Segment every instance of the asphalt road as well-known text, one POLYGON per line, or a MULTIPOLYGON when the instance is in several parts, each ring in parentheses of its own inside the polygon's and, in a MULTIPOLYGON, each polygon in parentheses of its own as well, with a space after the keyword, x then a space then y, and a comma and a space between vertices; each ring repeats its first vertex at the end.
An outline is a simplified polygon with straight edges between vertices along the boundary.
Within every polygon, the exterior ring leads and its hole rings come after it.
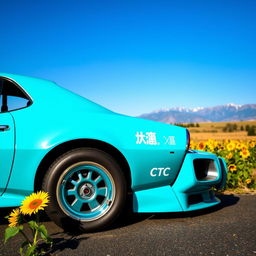
MULTIPOLYGON (((191 213, 181 214, 163 214, 151 215, 147 214, 131 215, 110 230, 98 233, 72 235, 63 233, 55 224, 46 219, 45 224, 54 240, 55 244, 51 255, 65 255, 69 256, 90 255, 153 255, 208 255, 229 256, 238 255, 236 256, 256 255, 256 195, 221 195, 222 202, 223 201, 221 205, 211 209, 191 213)), ((4 246, 1 240, 0 245, 0 255, 4 255, 8 256, 17 255, 18 247, 21 237, 17 237, 4 246)), ((6 210, 1 210, 0 217, 1 222, 0 227, 0 233, 2 236, 7 222, 2 218, 7 214, 6 210)))

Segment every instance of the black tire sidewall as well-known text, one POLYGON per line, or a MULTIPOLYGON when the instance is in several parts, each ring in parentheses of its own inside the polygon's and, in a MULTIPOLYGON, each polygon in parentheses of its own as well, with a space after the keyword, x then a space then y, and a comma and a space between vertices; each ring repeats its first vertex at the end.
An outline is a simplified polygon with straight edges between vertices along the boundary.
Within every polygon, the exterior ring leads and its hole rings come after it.
POLYGON ((123 209, 126 199, 126 183, 124 175, 120 167, 110 155, 100 150, 89 148, 80 148, 69 151, 57 159, 50 167, 43 181, 43 190, 49 193, 50 199, 50 203, 46 210, 48 215, 57 225, 61 226, 64 230, 75 231, 78 229, 84 231, 96 231, 104 229, 112 223, 119 216, 123 209), (57 185, 61 176, 66 169, 72 165, 79 162, 83 162, 88 161, 93 162, 102 166, 109 172, 113 179, 115 187, 115 198, 108 212, 98 219, 91 221, 79 221, 67 215, 61 208, 58 202, 56 193, 57 185))

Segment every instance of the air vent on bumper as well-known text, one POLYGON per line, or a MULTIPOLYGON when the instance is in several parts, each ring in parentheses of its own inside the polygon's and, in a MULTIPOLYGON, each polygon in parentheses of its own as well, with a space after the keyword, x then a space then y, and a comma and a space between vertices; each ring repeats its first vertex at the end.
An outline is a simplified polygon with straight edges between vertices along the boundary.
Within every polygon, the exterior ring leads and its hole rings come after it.
POLYGON ((194 167, 195 173, 197 180, 202 181, 210 181, 215 180, 218 176, 218 174, 217 169, 215 165, 214 160, 210 159, 194 159, 193 163, 194 167))

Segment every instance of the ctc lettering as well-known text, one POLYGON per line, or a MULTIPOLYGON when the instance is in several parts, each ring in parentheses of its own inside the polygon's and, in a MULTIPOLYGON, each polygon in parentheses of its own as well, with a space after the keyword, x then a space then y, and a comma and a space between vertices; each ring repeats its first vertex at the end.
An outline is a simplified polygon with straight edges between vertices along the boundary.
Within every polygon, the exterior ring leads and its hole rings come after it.
POLYGON ((152 168, 150 172, 150 175, 153 177, 168 176, 170 176, 170 170, 172 170, 168 167, 166 168, 152 168))

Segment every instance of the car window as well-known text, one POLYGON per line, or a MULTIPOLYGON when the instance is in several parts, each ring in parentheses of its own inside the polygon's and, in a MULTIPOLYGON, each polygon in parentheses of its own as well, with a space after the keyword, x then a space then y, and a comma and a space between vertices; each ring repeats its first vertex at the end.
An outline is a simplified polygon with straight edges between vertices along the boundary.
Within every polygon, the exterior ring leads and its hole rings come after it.
POLYGON ((29 98, 22 89, 12 82, 6 79, 0 78, 0 101, 1 107, 0 111, 1 113, 16 110, 27 107, 31 104, 31 100, 29 98))

